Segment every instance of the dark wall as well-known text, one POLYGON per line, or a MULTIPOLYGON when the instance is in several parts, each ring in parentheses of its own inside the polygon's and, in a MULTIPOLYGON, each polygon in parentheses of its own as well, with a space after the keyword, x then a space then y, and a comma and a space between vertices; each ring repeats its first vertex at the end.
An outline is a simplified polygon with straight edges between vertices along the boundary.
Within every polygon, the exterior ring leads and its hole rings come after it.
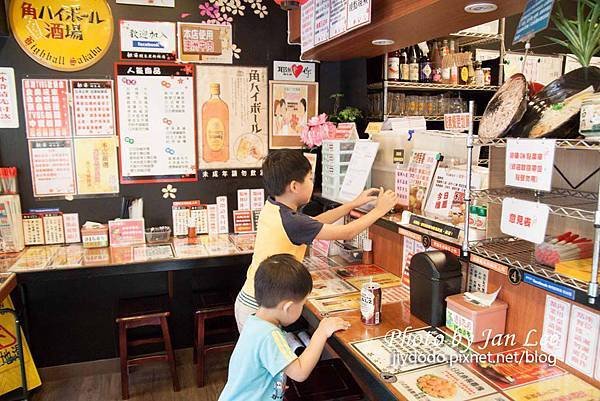
MULTIPOLYGON (((119 216, 121 203, 120 197, 66 201, 35 200, 32 195, 32 187, 23 112, 21 101, 21 79, 29 76, 43 78, 113 77, 113 63, 119 60, 118 19, 128 19, 178 21, 182 13, 191 13, 185 20, 189 22, 202 22, 198 9, 199 2, 192 0, 177 0, 175 8, 136 6, 116 4, 114 0, 109 0, 115 23, 115 32, 111 47, 102 60, 87 70, 73 73, 63 73, 45 68, 32 60, 24 53, 12 37, 0 38, 0 66, 14 67, 19 101, 21 129, 0 129, 0 166, 17 166, 19 173, 19 185, 23 209, 38 207, 57 207, 66 212, 79 212, 81 224, 87 220, 104 222, 119 216)), ((271 79, 273 60, 299 60, 299 46, 289 46, 286 41, 287 19, 286 14, 273 1, 265 1, 270 15, 260 20, 248 5, 244 16, 233 16, 233 41, 242 51, 239 59, 234 59, 235 65, 247 65, 268 66, 271 79)), ((207 203, 213 203, 218 195, 226 194, 229 198, 229 208, 234 209, 237 203, 236 192, 238 188, 256 188, 262 185, 260 178, 245 178, 234 180, 200 181, 196 183, 173 183, 178 189, 177 196, 178 200, 197 199, 207 203)), ((166 224, 171 224, 171 200, 163 200, 161 190, 166 184, 147 184, 143 185, 121 185, 120 196, 144 198, 146 225, 150 226, 166 224)), ((333 80, 339 80, 336 75, 333 80)))

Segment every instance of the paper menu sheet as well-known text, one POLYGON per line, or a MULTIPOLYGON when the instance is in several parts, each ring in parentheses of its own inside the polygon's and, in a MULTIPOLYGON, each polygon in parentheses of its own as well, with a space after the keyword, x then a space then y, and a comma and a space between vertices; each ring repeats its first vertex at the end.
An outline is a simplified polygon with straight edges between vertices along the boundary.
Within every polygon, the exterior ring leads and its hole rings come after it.
POLYGON ((345 202, 350 201, 357 197, 364 189, 371 171, 372 166, 378 151, 379 143, 366 140, 358 140, 353 151, 349 166, 347 171, 338 197, 340 201, 345 202))
POLYGON ((554 356, 559 360, 564 361, 569 327, 569 322, 571 307, 569 303, 551 295, 547 295, 546 299, 542 334, 541 347, 542 351, 554 356))
POLYGON ((596 354, 596 350, 598 346, 599 336, 596 334, 600 332, 600 314, 592 312, 579 306, 573 305, 571 311, 570 322, 565 361, 568 365, 589 376, 593 376, 594 372, 596 354), (590 333, 597 333, 591 336, 590 333))
POLYGON ((397 377, 398 379, 393 385, 408 401, 438 401, 441 399, 448 401, 465 401, 472 400, 481 396, 490 394, 496 391, 481 379, 461 365, 456 364, 451 366, 443 365, 433 367, 408 373, 397 377))

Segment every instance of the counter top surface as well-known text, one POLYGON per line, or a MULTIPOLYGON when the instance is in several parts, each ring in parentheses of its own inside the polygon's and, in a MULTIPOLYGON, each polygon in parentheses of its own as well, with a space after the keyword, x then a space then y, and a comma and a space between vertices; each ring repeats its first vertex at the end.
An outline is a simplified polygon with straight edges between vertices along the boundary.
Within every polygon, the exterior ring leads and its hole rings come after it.
POLYGON ((8 297, 12 291, 16 286, 16 275, 13 273, 0 273, 0 303, 4 301, 8 297))
POLYGON ((12 272, 18 274, 97 267, 135 265, 155 262, 181 261, 216 258, 220 257, 252 255, 254 240, 254 234, 238 235, 225 235, 205 235, 190 239, 186 238, 173 238, 168 243, 156 244, 142 244, 129 246, 96 248, 83 248, 82 244, 34 246, 28 247, 18 254, 4 255, 0 260, 0 272, 12 272))

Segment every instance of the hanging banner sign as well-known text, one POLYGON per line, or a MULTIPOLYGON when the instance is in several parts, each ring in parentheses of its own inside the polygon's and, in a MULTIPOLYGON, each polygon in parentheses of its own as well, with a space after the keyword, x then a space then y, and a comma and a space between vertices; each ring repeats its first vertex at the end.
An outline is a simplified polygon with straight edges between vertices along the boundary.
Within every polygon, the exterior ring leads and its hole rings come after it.
POLYGON ((544 30, 548 27, 554 3, 554 0, 529 0, 521 17, 513 40, 513 44, 520 42, 524 42, 529 40, 537 33, 544 30))
POLYGON ((98 62, 108 50, 113 36, 113 16, 106 0, 14 0, 9 3, 9 19, 13 34, 17 42, 26 54, 40 64, 54 70, 70 72, 82 70, 91 66, 98 62))
POLYGON ((538 244, 544 241, 550 209, 547 205, 541 203, 525 201, 512 198, 505 198, 502 204, 501 231, 506 234, 538 244))
POLYGON ((142 21, 122 20, 120 23, 120 35, 121 59, 141 59, 157 61, 174 61, 176 58, 176 24, 171 22, 154 22, 142 21))
POLYGON ((505 185, 510 186, 545 191, 551 191, 553 167, 556 145, 556 140, 538 139, 508 139, 507 144, 505 170, 505 185))

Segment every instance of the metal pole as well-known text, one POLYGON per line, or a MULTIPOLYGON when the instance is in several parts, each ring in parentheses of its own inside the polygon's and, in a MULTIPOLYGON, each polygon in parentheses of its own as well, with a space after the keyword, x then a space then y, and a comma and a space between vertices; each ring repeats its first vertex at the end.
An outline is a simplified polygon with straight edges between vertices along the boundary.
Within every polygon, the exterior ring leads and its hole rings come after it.
POLYGON ((504 67, 505 45, 505 18, 501 18, 503 19, 500 19, 500 32, 501 36, 500 41, 500 47, 499 70, 499 75, 498 84, 500 87, 503 83, 504 77, 503 65, 504 67))
POLYGON ((467 257, 469 249, 469 216, 471 201, 471 188, 472 170, 473 154, 474 132, 473 122, 474 114, 474 100, 469 100, 469 107, 470 121, 467 139, 467 179, 465 191, 465 209, 464 232, 464 237, 462 250, 463 252, 463 257, 467 257))
POLYGON ((597 208, 595 215, 595 219, 594 223, 595 233, 593 254, 592 271, 591 280, 588 287, 588 304, 595 304, 598 294, 598 284, 597 277, 599 268, 600 246, 600 183, 599 185, 599 198, 597 208))
POLYGON ((0 309, 0 314, 4 314, 8 313, 14 316, 15 321, 16 341, 17 350, 20 366, 20 370, 22 382, 22 390, 23 398, 20 399, 23 400, 28 401, 28 392, 26 372, 25 359, 23 349, 21 331, 19 319, 17 314, 14 310, 6 308, 0 309))
POLYGON ((382 96, 383 100, 382 113, 382 120, 385 120, 385 118, 388 114, 388 55, 387 51, 384 55, 383 68, 383 82, 382 89, 383 93, 382 96))

